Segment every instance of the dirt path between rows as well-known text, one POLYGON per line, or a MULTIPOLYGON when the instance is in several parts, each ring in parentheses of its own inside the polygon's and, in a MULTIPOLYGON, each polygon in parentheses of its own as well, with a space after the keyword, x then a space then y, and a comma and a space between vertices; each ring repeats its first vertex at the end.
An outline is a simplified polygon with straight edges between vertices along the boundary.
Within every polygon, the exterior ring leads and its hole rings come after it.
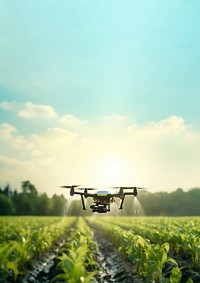
POLYGON ((17 282, 22 283, 50 283, 57 273, 57 269, 56 269, 58 261, 58 257, 60 249, 65 246, 66 242, 66 238, 65 237, 58 242, 59 243, 54 244, 50 251, 49 252, 42 255, 36 262, 34 266, 31 270, 31 271, 26 274, 23 279, 21 279, 17 282))
MULTIPOLYGON (((94 234, 98 249, 96 255, 96 259, 98 266, 99 271, 94 280, 97 283, 120 283, 118 282, 127 283, 144 283, 144 280, 138 275, 136 270, 132 264, 126 260, 124 256, 120 253, 118 251, 117 247, 114 246, 112 242, 107 239, 101 232, 94 228, 94 234)), ((61 248, 65 246, 65 240, 63 239, 52 248, 51 251, 41 257, 36 263, 32 269, 23 279, 19 280, 19 283, 48 283, 52 282, 52 279, 60 272, 56 269, 58 261, 57 257, 61 248)))
MULTIPOLYGON (((130 282, 135 283, 142 283, 146 281, 138 275, 136 269, 133 264, 127 260, 123 254, 118 252, 117 247, 107 238, 93 225, 92 228, 94 231, 95 239, 98 246, 97 261, 98 262, 100 271, 97 277, 97 282, 102 283, 114 283, 112 282, 119 283, 117 282, 128 283, 130 282)), ((177 255, 171 254, 170 256, 176 260, 179 267, 183 267, 181 268, 182 274, 181 283, 186 283, 189 277, 193 280, 193 283, 200 283, 200 269, 196 269, 191 268, 192 263, 191 260, 186 258, 184 259, 177 255)), ((171 264, 166 264, 165 269, 169 268, 170 271, 174 265, 171 264)))
MULTIPOLYGON (((99 283, 143 283, 146 281, 138 274, 134 265, 126 259, 124 255, 118 251, 118 249, 97 227, 88 223, 94 232, 94 237, 98 248, 96 254, 96 259, 99 271, 95 277, 94 282, 99 283)), ((60 249, 65 246, 66 242, 66 237, 64 237, 52 247, 50 251, 37 260, 36 264, 32 269, 25 277, 20 279, 17 283, 51 283, 53 278, 59 273, 59 270, 56 268, 58 263, 58 257, 60 249)), ((185 266, 182 270, 182 278, 181 283, 185 283, 190 276, 192 278, 194 283, 200 283, 200 274, 199 270, 193 271, 189 266, 191 263, 187 259, 183 260, 173 255, 171 256, 177 260, 179 266, 185 266)))
POLYGON ((100 271, 96 277, 97 283, 117 283, 121 282, 126 283, 144 283, 145 281, 138 274, 134 265, 127 261, 125 257, 118 251, 117 247, 114 246, 112 242, 107 239, 101 232, 94 228, 94 234, 96 242, 98 246, 97 261, 100 271))
MULTIPOLYGON (((126 283, 144 283, 144 281, 137 273, 134 267, 131 263, 127 261, 123 255, 119 253, 117 248, 104 236, 97 230, 95 230, 95 240, 98 246, 98 250, 96 254, 96 258, 99 270, 100 270, 94 280, 98 283, 117 283, 121 282, 126 283)), ((24 278, 19 281, 21 283, 50 283, 54 277, 58 274, 58 270, 56 268, 58 261, 57 257, 60 249, 66 244, 64 240, 58 243, 49 253, 42 256, 36 263, 34 267, 24 278)))

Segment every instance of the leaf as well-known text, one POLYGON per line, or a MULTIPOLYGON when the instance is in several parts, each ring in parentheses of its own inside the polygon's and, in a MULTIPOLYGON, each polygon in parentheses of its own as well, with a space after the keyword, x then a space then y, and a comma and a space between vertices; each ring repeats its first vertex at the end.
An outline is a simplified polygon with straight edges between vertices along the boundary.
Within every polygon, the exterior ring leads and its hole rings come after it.
POLYGON ((166 261, 169 262, 170 262, 176 265, 177 267, 178 265, 175 259, 171 258, 170 258, 166 261))
POLYGON ((133 254, 129 254, 128 257, 129 260, 134 261, 135 259, 135 255, 133 254))
POLYGON ((174 267, 172 270, 170 277, 170 283, 180 283, 182 277, 182 273, 180 269, 178 267, 174 267))
POLYGON ((136 258, 135 261, 136 265, 138 265, 138 266, 142 265, 142 259, 140 258, 136 258))
POLYGON ((190 278, 189 278, 186 283, 193 283, 193 280, 190 278))
POLYGON ((144 248, 146 243, 144 239, 143 237, 142 239, 142 237, 138 235, 137 242, 139 244, 144 248))
POLYGON ((170 247, 169 244, 170 243, 165 242, 161 247, 163 248, 168 252, 170 247))
POLYGON ((15 279, 16 281, 17 277, 19 274, 18 264, 16 262, 12 262, 11 261, 7 262, 7 268, 12 270, 14 274, 15 279))

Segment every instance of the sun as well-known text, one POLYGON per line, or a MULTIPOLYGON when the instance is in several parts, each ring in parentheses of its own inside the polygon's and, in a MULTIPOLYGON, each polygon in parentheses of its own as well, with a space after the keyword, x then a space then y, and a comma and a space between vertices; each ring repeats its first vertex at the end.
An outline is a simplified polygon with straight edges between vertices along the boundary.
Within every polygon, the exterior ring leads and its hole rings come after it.
POLYGON ((109 160, 103 165, 105 166, 103 172, 104 170, 104 176, 107 178, 112 178, 110 179, 116 178, 117 178, 117 177, 120 173, 120 172, 122 169, 119 161, 115 160, 109 160))
POLYGON ((85 159, 82 158, 77 164, 73 175, 70 176, 71 182, 73 184, 79 184, 83 186, 94 188, 106 188, 111 187, 132 186, 136 185, 137 179, 137 171, 136 162, 134 158, 130 153, 125 150, 113 150, 111 151, 106 149, 104 150, 98 150, 88 152, 85 159))
POLYGON ((107 154, 106 155, 102 155, 101 157, 96 158, 91 171, 90 170, 90 175, 95 184, 97 184, 100 186, 124 186, 133 182, 133 165, 130 161, 128 157, 124 156, 107 154))

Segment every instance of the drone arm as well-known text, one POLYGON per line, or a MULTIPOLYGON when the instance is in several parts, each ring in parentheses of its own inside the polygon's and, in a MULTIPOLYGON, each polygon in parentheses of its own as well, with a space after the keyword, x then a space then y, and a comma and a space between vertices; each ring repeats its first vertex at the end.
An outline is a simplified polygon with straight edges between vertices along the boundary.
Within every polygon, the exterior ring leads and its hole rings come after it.
POLYGON ((77 194, 75 195, 80 195, 81 197, 82 206, 83 210, 86 210, 84 199, 84 196, 85 194, 81 192, 73 192, 73 195, 77 194))
POLYGON ((124 193, 124 196, 128 195, 132 195, 137 196, 137 193, 133 192, 128 192, 124 193))
POLYGON ((137 191, 135 190, 132 192, 127 192, 123 193, 123 196, 121 198, 121 203, 119 209, 123 209, 123 205, 124 201, 126 195, 132 195, 137 196, 137 191))
POLYGON ((86 211, 85 201, 84 200, 84 196, 85 198, 89 197, 93 197, 95 195, 93 194, 86 193, 80 192, 74 192, 73 195, 76 194, 81 196, 82 207, 84 211, 85 209, 86 211))

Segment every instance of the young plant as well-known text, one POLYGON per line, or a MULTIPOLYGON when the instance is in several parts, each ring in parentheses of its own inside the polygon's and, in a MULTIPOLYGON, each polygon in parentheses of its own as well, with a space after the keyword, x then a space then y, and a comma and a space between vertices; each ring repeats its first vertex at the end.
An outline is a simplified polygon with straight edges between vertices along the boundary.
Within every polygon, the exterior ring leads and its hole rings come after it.
POLYGON ((95 262, 94 253, 97 248, 95 243, 93 239, 93 234, 92 232, 83 219, 84 218, 79 218, 76 229, 71 229, 70 236, 67 242, 67 249, 63 250, 63 254, 59 257, 60 261, 58 264, 58 269, 59 267, 62 269, 62 273, 56 276, 55 280, 60 279, 66 280, 69 283, 83 283, 81 282, 87 283, 91 282, 91 280, 97 272, 97 267, 95 262))

